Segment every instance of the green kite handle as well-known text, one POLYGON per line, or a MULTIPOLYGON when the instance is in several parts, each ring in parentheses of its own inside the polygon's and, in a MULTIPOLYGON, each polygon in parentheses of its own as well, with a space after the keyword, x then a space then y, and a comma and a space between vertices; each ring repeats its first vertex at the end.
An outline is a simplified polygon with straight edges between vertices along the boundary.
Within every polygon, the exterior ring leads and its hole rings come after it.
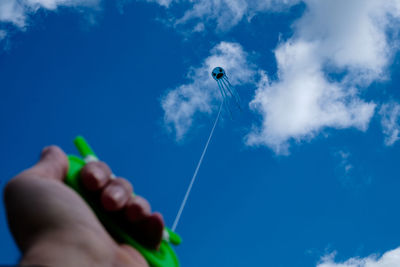
POLYGON ((83 137, 79 136, 74 140, 75 144, 81 156, 81 157, 74 156, 72 155, 68 156, 69 162, 69 169, 65 181, 65 183, 77 192, 89 205, 102 223, 108 231, 117 241, 131 245, 134 248, 141 253, 151 267, 179 267, 179 262, 177 256, 171 246, 171 244, 176 245, 181 244, 181 237, 165 226, 164 232, 164 236, 167 236, 161 242, 159 249, 149 249, 136 242, 112 216, 106 212, 98 203, 89 197, 87 192, 80 183, 79 174, 83 166, 89 161, 99 160, 92 149, 83 137))

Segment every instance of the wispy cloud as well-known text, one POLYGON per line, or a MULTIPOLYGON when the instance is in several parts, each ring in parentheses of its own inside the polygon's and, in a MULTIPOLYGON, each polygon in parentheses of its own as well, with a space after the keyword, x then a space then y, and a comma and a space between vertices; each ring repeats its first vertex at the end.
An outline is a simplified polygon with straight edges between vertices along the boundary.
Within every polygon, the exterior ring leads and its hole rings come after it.
POLYGON ((350 161, 350 156, 351 156, 350 152, 342 150, 340 150, 336 152, 336 156, 339 158, 340 162, 340 167, 346 175, 350 173, 350 172, 354 167, 352 163, 350 161))
POLYGON ((3 39, 7 36, 7 32, 4 30, 0 30, 0 41, 3 39))
POLYGON ((165 7, 169 7, 171 4, 172 3, 177 1, 175 0, 145 0, 148 2, 153 2, 165 7))
POLYGON ((249 20, 257 13, 269 11, 280 11, 285 8, 289 7, 300 2, 300 0, 257 0, 253 1, 239 0, 203 0, 199 1, 195 1, 193 6, 180 18, 176 22, 176 24, 183 24, 192 21, 197 21, 198 25, 209 22, 214 23, 217 30, 227 30, 238 24, 238 23, 244 19, 249 20))
POLYGON ((235 73, 230 79, 231 85, 240 85, 252 81, 255 73, 254 67, 248 61, 248 55, 238 43, 221 42, 212 49, 209 55, 200 66, 191 69, 187 75, 188 83, 182 85, 168 92, 162 99, 162 106, 165 112, 164 118, 165 124, 171 127, 175 132, 177 140, 182 139, 184 135, 192 125, 194 117, 197 113, 211 113, 214 107, 215 101, 221 97, 216 83, 211 77, 211 72, 213 68, 219 66, 224 67, 227 73, 235 73))
POLYGON ((243 0, 200 0, 196 1, 184 0, 145 0, 148 2, 154 2, 168 8, 173 8, 175 3, 177 4, 182 3, 189 5, 189 7, 186 11, 183 16, 179 17, 173 18, 173 25, 177 26, 188 23, 195 24, 194 29, 200 29, 205 30, 204 24, 211 23, 217 31, 223 31, 228 30, 243 20, 251 20, 252 17, 258 13, 269 11, 281 11, 302 1, 300 0, 255 0, 251 1, 243 0))
POLYGON ((332 253, 323 257, 320 263, 317 264, 317 267, 389 267, 400 266, 400 248, 396 248, 396 249, 388 251, 380 257, 377 255, 373 255, 363 258, 351 258, 343 262, 335 262, 335 253, 332 253))
POLYGON ((335 169, 335 173, 341 185, 346 189, 352 190, 353 193, 357 191, 363 191, 366 187, 370 186, 373 181, 372 175, 365 170, 365 163, 358 161, 358 157, 352 154, 346 149, 341 149, 335 151, 332 153, 337 163, 337 167, 335 169))
POLYGON ((0 0, 0 23, 8 23, 13 25, 19 28, 24 29, 27 25, 29 17, 40 9, 55 11, 58 7, 97 7, 101 0, 22 0, 18 1, 14 0, 0 0))
POLYGON ((380 117, 381 115, 381 125, 385 136, 384 141, 387 146, 391 146, 392 145, 399 139, 400 127, 399 123, 400 113, 400 106, 399 104, 395 102, 390 102, 392 103, 383 104, 380 109, 379 112, 380 117))

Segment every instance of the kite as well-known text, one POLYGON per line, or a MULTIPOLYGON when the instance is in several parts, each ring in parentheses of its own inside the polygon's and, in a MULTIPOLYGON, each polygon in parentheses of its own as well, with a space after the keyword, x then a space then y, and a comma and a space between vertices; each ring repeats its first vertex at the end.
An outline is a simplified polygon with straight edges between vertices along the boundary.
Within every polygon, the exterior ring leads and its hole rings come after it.
POLYGON ((232 119, 232 111, 228 104, 233 101, 237 107, 241 110, 240 102, 240 98, 237 92, 231 84, 228 79, 227 75, 222 67, 215 67, 212 72, 211 75, 217 82, 218 87, 222 96, 222 100, 220 104, 216 119, 215 120, 207 141, 200 158, 184 197, 179 210, 172 227, 172 231, 174 232, 179 222, 180 218, 189 196, 193 185, 196 179, 199 170, 211 140, 215 129, 220 117, 222 109, 224 105, 230 114, 232 119))
POLYGON ((231 116, 232 118, 232 113, 229 102, 234 102, 234 104, 240 109, 238 110, 242 110, 240 103, 241 102, 240 97, 236 90, 235 89, 231 84, 226 74, 224 69, 221 67, 217 67, 215 68, 214 68, 211 75, 216 81, 222 97, 223 98, 223 102, 231 116))

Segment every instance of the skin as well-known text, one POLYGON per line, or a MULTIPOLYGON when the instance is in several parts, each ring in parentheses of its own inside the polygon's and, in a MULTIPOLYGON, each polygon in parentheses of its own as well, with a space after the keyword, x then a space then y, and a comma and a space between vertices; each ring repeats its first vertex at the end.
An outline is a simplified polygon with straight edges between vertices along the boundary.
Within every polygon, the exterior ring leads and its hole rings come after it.
MULTIPOLYGON (((68 167, 67 157, 61 149, 55 146, 50 146, 43 150, 39 162, 32 167, 22 172, 10 180, 5 188, 4 197, 9 226, 14 238, 22 253, 21 265, 35 265, 57 267, 95 266, 120 267, 148 267, 146 261, 136 250, 129 246, 116 243, 110 236, 81 197, 63 183, 68 167)), ((120 178, 113 179, 110 168, 103 162, 90 162, 82 170, 80 176, 85 187, 89 190, 95 192, 106 212, 122 213, 124 219, 130 223, 140 242, 150 248, 157 248, 161 241, 164 224, 160 213, 151 213, 149 202, 138 196, 132 197, 132 186, 126 179, 120 178)))

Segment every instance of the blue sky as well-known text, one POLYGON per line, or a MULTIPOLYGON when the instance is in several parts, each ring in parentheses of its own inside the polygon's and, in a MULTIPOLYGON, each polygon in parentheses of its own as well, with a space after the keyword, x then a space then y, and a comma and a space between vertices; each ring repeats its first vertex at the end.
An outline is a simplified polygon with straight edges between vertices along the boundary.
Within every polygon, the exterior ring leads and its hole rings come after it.
MULTIPOLYGON (((68 0, 6 0, 0 4, 0 149, 0 183, 2 188, 13 175, 35 162, 43 145, 57 144, 68 153, 76 153, 71 140, 80 133, 85 136, 101 158, 110 164, 116 174, 127 177, 133 183, 136 192, 149 199, 154 209, 162 212, 168 226, 172 224, 213 122, 220 99, 215 82, 209 74, 214 65, 223 66, 242 98, 245 109, 231 121, 225 112, 216 131, 177 230, 185 241, 176 250, 183 266, 264 266, 375 267, 400 265, 400 216, 396 210, 400 202, 398 174, 400 95, 397 89, 400 85, 397 28, 400 18, 400 4, 394 0, 383 2, 378 0, 326 1, 305 0, 219 1, 119 1, 82 0, 73 2, 68 0)), ((15 263, 20 254, 7 228, 4 207, 0 207, 0 263, 15 263)))

